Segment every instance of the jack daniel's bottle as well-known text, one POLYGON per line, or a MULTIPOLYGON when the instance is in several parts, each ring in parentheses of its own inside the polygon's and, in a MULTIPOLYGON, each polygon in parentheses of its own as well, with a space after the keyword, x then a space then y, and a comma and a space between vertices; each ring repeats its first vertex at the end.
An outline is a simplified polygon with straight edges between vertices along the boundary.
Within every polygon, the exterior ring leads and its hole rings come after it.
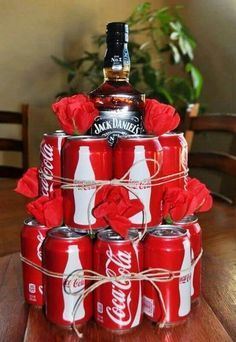
POLYGON ((143 133, 142 115, 144 110, 144 104, 145 96, 137 91, 130 85, 129 81, 130 61, 128 49, 128 25, 124 23, 119 23, 115 22, 107 24, 107 49, 104 60, 104 83, 89 94, 91 99, 100 112, 100 116, 95 120, 90 133, 93 135, 99 135, 106 136, 111 145, 115 144, 117 136, 143 133))

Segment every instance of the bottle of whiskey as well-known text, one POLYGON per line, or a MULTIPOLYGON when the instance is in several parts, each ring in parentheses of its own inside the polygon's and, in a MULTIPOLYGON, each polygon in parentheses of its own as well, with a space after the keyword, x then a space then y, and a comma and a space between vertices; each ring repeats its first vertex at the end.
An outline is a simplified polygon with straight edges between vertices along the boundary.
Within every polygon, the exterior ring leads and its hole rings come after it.
POLYGON ((110 144, 113 146, 116 142, 117 136, 124 135, 140 134, 144 132, 143 127, 142 118, 144 107, 145 95, 135 90, 129 82, 130 62, 128 47, 128 25, 124 23, 112 22, 107 25, 107 35, 106 39, 107 43, 107 48, 104 60, 104 66, 103 70, 104 74, 104 83, 89 94, 90 97, 101 114, 95 121, 89 134, 106 136, 110 144))

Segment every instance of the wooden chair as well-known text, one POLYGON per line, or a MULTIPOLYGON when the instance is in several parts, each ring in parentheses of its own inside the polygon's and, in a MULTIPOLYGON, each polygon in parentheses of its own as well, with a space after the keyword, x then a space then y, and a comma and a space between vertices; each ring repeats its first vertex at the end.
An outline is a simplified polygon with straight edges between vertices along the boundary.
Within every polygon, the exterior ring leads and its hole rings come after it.
MULTIPOLYGON (((208 114, 200 116, 197 116, 198 112, 198 108, 196 104, 187 110, 185 120, 185 137, 187 141, 189 148, 189 166, 190 170, 193 168, 202 168, 216 171, 224 175, 234 177, 234 184, 236 184, 236 156, 229 153, 221 152, 216 148, 214 151, 206 149, 204 152, 195 152, 191 151, 192 144, 194 135, 200 132, 227 132, 232 134, 236 134, 236 114, 208 114)), ((213 195, 224 200, 231 204, 235 204, 236 194, 234 194, 232 199, 224 194, 222 194, 212 191, 213 195)))
POLYGON ((26 171, 28 167, 28 105, 21 105, 21 112, 0 111, 0 124, 17 124, 21 125, 21 135, 22 139, 21 140, 5 138, 0 138, 0 151, 16 151, 22 153, 22 167, 10 166, 4 165, 0 165, 0 177, 13 178, 17 178, 21 177, 22 173, 26 171))

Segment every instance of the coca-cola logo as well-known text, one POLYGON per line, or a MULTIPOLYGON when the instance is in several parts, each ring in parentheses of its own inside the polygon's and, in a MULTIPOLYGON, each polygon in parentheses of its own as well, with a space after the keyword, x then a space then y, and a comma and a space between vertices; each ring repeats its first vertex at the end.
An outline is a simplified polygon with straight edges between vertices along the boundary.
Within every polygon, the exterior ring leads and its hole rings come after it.
MULTIPOLYGON (((186 143, 182 143, 181 161, 181 166, 183 171, 187 172, 188 164, 188 148, 186 143)), ((187 175, 184 175, 184 179, 183 177, 184 183, 184 188, 186 191, 187 187, 187 175)))
POLYGON ((133 189, 147 189, 151 187, 151 182, 148 178, 147 180, 135 181, 130 180, 129 187, 133 189))
POLYGON ((39 288, 38 289, 41 295, 43 295, 43 286, 41 285, 37 287, 39 288))
POLYGON ((40 261, 42 261, 42 244, 44 240, 44 237, 40 231, 39 230, 37 237, 37 239, 39 242, 37 246, 37 256, 40 261))
POLYGON ((83 290, 85 285, 85 281, 83 278, 83 272, 80 272, 76 271, 76 273, 73 273, 67 277, 64 281, 64 289, 66 293, 71 294, 75 294, 83 290))
POLYGON ((191 279, 191 273, 187 274, 183 276, 182 275, 179 279, 179 283, 186 283, 190 281, 191 279))
MULTIPOLYGON (((130 309, 131 301, 131 281, 128 277, 124 279, 112 281, 112 293, 111 306, 106 306, 106 312, 110 319, 117 324, 121 326, 126 326, 130 324, 131 320, 131 313, 130 309)), ((121 275, 125 275, 130 276, 131 262, 131 252, 123 251, 119 251, 114 255, 110 246, 107 247, 110 248, 106 251, 107 259, 105 267, 105 271, 107 276, 112 277, 121 275)))
POLYGON ((41 179, 41 194, 48 197, 49 193, 53 190, 53 183, 49 184, 51 183, 49 181, 53 179, 53 146, 45 143, 41 145, 40 154, 41 152, 41 171, 43 175, 41 179))
MULTIPOLYGON (((96 189, 96 185, 94 181, 85 181, 79 182, 78 180, 78 190, 91 190, 96 189)), ((75 181, 76 183, 76 180, 75 181)))

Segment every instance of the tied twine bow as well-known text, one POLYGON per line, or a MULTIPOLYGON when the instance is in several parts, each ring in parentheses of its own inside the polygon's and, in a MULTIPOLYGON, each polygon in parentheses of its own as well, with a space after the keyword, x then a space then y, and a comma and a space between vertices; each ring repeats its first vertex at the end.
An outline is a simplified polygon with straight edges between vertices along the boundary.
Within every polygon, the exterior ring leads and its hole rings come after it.
POLYGON ((97 187, 106 185, 121 186, 125 186, 131 189, 136 185, 142 185, 143 183, 151 181, 150 187, 161 185, 186 177, 188 174, 189 169, 183 166, 183 171, 160 177, 154 179, 160 171, 160 165, 158 161, 154 159, 150 158, 145 158, 134 163, 124 175, 119 179, 115 178, 110 180, 81 180, 83 181, 63 177, 52 175, 46 173, 39 169, 39 177, 43 179, 49 180, 55 182, 60 183, 63 189, 71 189, 78 188, 83 190, 89 187, 97 187), (153 175, 148 178, 141 180, 137 181, 133 181, 126 179, 130 174, 132 170, 135 166, 139 164, 148 161, 154 163, 157 167, 156 171, 153 175))
POLYGON ((83 334, 77 329, 75 317, 80 305, 90 293, 92 293, 95 289, 104 284, 109 283, 129 280, 132 281, 147 281, 151 283, 159 295, 159 296, 164 314, 164 319, 159 325, 160 329, 164 327, 166 322, 167 311, 163 296, 160 289, 156 283, 159 282, 169 282, 174 280, 180 278, 182 273, 188 272, 192 272, 192 271, 201 258, 203 253, 202 248, 199 254, 192 263, 191 267, 186 269, 182 270, 173 271, 161 268, 152 268, 136 273, 124 274, 116 276, 106 276, 92 270, 85 270, 77 269, 69 274, 64 274, 50 271, 40 266, 26 258, 21 255, 20 256, 21 261, 46 275, 50 277, 64 279, 64 284, 66 284, 68 279, 88 281, 95 282, 85 289, 81 289, 76 292, 69 290, 64 286, 64 291, 69 294, 73 296, 79 296, 75 304, 72 312, 73 316, 73 321, 72 326, 78 338, 82 338, 83 334))
POLYGON ((70 190, 77 189, 84 190, 89 188, 93 188, 95 189, 90 199, 88 207, 87 216, 90 235, 93 233, 91 222, 92 203, 97 193, 106 185, 117 186, 121 186, 125 188, 134 195, 136 199, 139 199, 142 204, 144 208, 142 211, 142 222, 141 226, 144 226, 143 234, 138 238, 138 242, 143 238, 146 233, 147 229, 147 224, 146 213, 145 209, 144 204, 135 191, 135 188, 144 184, 148 184, 148 187, 160 186, 165 184, 182 178, 186 179, 188 175, 188 168, 184 165, 182 165, 183 171, 168 175, 156 178, 160 171, 161 166, 157 160, 150 158, 145 158, 134 163, 124 175, 119 179, 116 178, 111 180, 76 180, 68 178, 55 176, 45 173, 41 170, 39 170, 39 177, 44 179, 59 183, 61 184, 61 188, 65 190, 70 190), (149 178, 145 178, 139 181, 127 179, 131 172, 134 167, 143 162, 152 162, 156 167, 156 171, 149 178))

